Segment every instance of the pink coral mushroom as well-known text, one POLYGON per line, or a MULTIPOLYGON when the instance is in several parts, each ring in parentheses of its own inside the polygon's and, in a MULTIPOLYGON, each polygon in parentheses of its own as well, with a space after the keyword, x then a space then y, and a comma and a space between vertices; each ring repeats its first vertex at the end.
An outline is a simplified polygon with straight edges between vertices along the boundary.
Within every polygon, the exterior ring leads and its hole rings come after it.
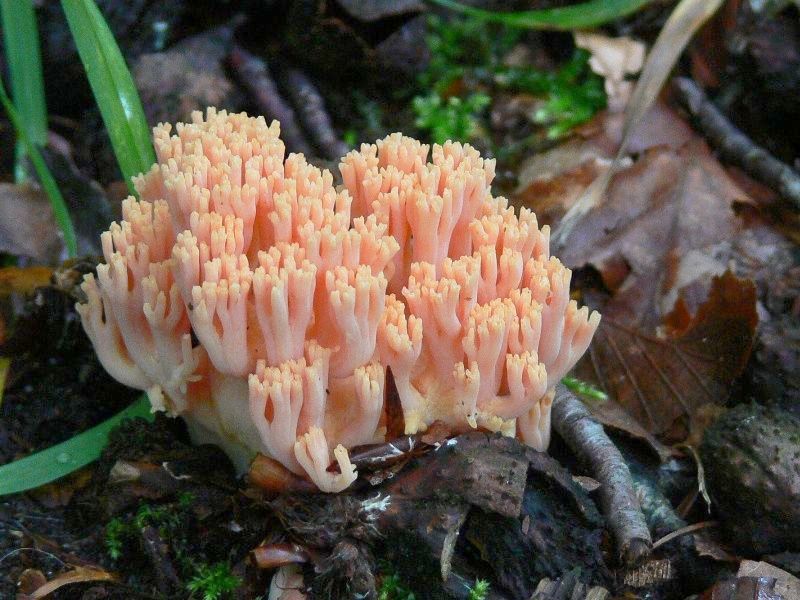
POLYGON ((147 391, 154 409, 185 417, 194 438, 220 443, 242 468, 257 451, 273 458, 327 492, 344 490, 357 476, 346 449, 384 439, 386 380, 390 369, 402 407, 407 434, 423 431, 437 420, 456 432, 478 427, 518 437, 538 450, 545 450, 549 440, 550 390, 586 351, 600 318, 569 299, 570 271, 549 254, 549 228, 538 226, 535 215, 524 207, 519 213, 489 191, 495 165, 468 145, 450 142, 432 149, 398 133, 346 155, 339 164, 344 184, 337 187, 330 172, 309 165, 301 154, 286 155, 276 122, 210 109, 187 124, 159 125, 154 131, 158 163, 135 181, 140 200, 130 197, 123 204, 123 220, 102 235, 105 262, 82 284, 87 300, 77 308, 104 367, 120 382, 147 391))

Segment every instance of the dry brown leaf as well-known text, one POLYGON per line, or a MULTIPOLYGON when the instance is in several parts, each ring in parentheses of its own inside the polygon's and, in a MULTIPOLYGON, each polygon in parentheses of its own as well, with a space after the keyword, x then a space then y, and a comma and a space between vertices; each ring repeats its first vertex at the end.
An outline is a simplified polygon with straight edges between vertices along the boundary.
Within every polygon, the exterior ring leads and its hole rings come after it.
POLYGON ((707 295, 710 276, 723 274, 727 267, 727 252, 731 240, 744 225, 734 211, 734 203, 750 201, 730 179, 703 142, 696 141, 677 151, 665 148, 653 148, 631 167, 614 178, 607 202, 588 213, 574 228, 569 247, 562 252, 561 259, 570 267, 592 265, 599 271, 606 285, 614 294, 613 300, 603 308, 604 315, 618 320, 626 325, 653 331, 673 307, 679 295, 686 297, 690 307, 707 295))
POLYGON ((116 576, 102 569, 83 567, 79 566, 71 570, 57 576, 39 588, 29 595, 29 600, 38 600, 46 598, 48 595, 66 585, 77 583, 100 581, 112 581, 116 579, 116 576))
POLYGON ((86 468, 78 471, 56 481, 39 487, 29 492, 32 497, 45 508, 50 509, 67 506, 77 491, 86 487, 91 481, 93 474, 93 470, 86 468))
POLYGON ((720 562, 738 562, 742 559, 730 552, 719 542, 720 532, 717 530, 708 529, 694 533, 693 537, 695 549, 699 556, 708 557, 720 562))
POLYGON ((37 287, 44 286, 49 283, 53 270, 47 267, 34 266, 25 268, 9 267, 0 269, 0 345, 5 343, 8 331, 8 325, 21 306, 24 297, 33 293, 37 287))
POLYGON ((611 399, 601 402, 586 402, 587 407, 597 421, 601 423, 606 429, 612 429, 622 433, 634 439, 644 442, 655 454, 662 463, 670 459, 676 452, 663 444, 652 434, 648 431, 618 403, 611 399))
POLYGON ((771 577, 738 576, 734 579, 724 579, 719 581, 710 588, 700 595, 700 600, 797 600, 797 598, 785 597, 776 590, 776 579, 771 577))
POLYGON ((17 600, 22 600, 29 597, 30 594, 42 586, 47 582, 45 575, 40 570, 32 568, 26 568, 20 575, 17 581, 17 600))
MULTIPOLYGON (((516 202, 534 209, 540 221, 553 225, 574 204, 588 186, 608 167, 621 140, 624 116, 605 111, 579 129, 576 137, 545 152, 536 153, 523 163, 518 174, 518 184, 514 197, 516 202)), ((640 154, 654 147, 663 146, 676 150, 698 137, 676 112, 662 103, 656 103, 629 136, 629 149, 631 153, 640 154)), ((628 168, 633 162, 629 161, 620 166, 628 168)))
POLYGON ((721 83, 720 76, 726 73, 726 69, 730 60, 730 37, 734 32, 737 25, 739 13, 743 4, 743 0, 727 0, 717 14, 712 17, 699 31, 690 45, 688 52, 690 60, 692 78, 705 87, 717 88, 721 83))
POLYGON ((64 255, 64 245, 54 219, 52 209, 46 195, 40 189, 27 185, 0 183, 0 251, 28 258, 39 264, 57 264, 64 255))
POLYGON ((688 325, 672 337, 656 337, 605 316, 588 352, 577 368, 577 375, 601 386, 650 432, 664 435, 676 441, 687 437, 689 417, 704 404, 723 402, 729 394, 731 382, 741 374, 752 347, 757 319, 755 286, 749 281, 739 279, 726 272, 722 277, 714 277, 708 298, 688 325))
POLYGON ((553 240, 556 245, 563 248, 570 239, 573 228, 593 208, 601 204, 601 200, 605 200, 609 184, 614 173, 620 167, 628 149, 629 135, 643 119, 654 102, 681 54, 697 29, 713 15, 724 0, 681 0, 673 10, 650 51, 641 74, 625 111, 623 135, 612 165, 591 184, 577 201, 569 209, 553 232, 553 240))
POLYGON ((38 287, 47 285, 53 272, 52 268, 41 266, 33 266, 25 268, 9 267, 0 269, 0 296, 7 296, 11 294, 29 295, 38 287))

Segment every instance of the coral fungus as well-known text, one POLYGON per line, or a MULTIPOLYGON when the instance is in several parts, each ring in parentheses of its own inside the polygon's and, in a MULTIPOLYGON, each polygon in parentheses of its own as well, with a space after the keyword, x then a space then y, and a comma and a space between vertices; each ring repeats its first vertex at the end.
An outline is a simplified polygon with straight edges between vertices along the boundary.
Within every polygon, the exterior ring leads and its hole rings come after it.
POLYGON ((550 391, 587 348, 600 318, 569 299, 570 271, 549 254, 549 228, 538 226, 535 215, 524 207, 517 214, 505 199, 491 196, 494 163, 469 146, 451 142, 431 148, 398 133, 346 155, 339 164, 344 185, 336 187, 332 173, 309 165, 302 155, 286 155, 277 123, 212 109, 187 124, 159 125, 154 131, 158 164, 134 181, 140 197, 123 202, 123 218, 101 237, 105 260, 83 284, 87 299, 78 309, 105 369, 121 382, 148 392, 154 408, 185 417, 195 438, 219 442, 243 467, 256 451, 271 457, 328 492, 342 491, 356 478, 347 448, 382 440, 386 433, 386 379, 393 376, 408 433, 423 431, 437 420, 456 432, 478 427, 516 436, 541 451, 549 444, 550 391))

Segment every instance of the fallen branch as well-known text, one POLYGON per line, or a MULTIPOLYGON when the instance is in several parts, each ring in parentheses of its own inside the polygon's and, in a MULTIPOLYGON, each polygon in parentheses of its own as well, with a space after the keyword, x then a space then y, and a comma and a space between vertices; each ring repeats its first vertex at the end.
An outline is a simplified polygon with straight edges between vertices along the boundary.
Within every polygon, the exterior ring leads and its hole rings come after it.
POLYGON ((279 120, 281 127, 281 137, 285 142, 289 151, 311 155, 311 149, 296 118, 295 111, 281 95, 270 73, 265 61, 239 46, 234 46, 229 55, 228 61, 239 82, 249 93, 259 112, 269 119, 279 120))
POLYGON ((708 98, 704 92, 693 80, 686 78, 676 78, 674 85, 687 109, 696 120, 701 130, 726 159, 740 166, 749 174, 775 190, 796 209, 800 211, 800 175, 788 165, 775 158, 763 148, 757 145, 734 125, 708 98))
POLYGON ((596 422, 588 410, 563 384, 558 384, 551 413, 553 427, 582 462, 588 466, 593 477, 601 483, 600 493, 601 505, 617 544, 622 562, 629 567, 640 564, 650 552, 652 540, 633 487, 630 471, 618 449, 604 432, 602 425, 596 422))
POLYGON ((349 147, 337 136, 329 115, 326 109, 323 97, 312 81, 302 72, 296 69, 289 69, 286 74, 286 91, 295 108, 300 122, 315 144, 328 160, 337 160, 349 151, 349 147))

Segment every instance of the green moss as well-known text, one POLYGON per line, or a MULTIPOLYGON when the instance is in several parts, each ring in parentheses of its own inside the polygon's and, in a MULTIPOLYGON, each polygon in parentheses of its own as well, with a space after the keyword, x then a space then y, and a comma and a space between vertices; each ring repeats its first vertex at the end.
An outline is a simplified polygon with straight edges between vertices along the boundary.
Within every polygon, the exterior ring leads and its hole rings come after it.
POLYGON ((105 544, 108 555, 115 561, 122 557, 123 553, 123 549, 129 535, 129 527, 121 518, 114 518, 106 525, 105 532, 105 544))
POLYGON ((202 600, 219 600, 227 596, 241 585, 241 580, 232 574, 230 565, 224 561, 210 565, 201 564, 197 565, 195 574, 189 581, 186 586, 192 598, 202 598, 202 600))
POLYGON ((448 140, 467 140, 473 138, 478 132, 481 126, 479 116, 491 102, 491 98, 484 94, 476 93, 463 98, 452 96, 445 100, 440 96, 434 93, 427 96, 418 96, 413 99, 413 106, 416 116, 415 125, 422 130, 429 131, 432 141, 441 144, 448 140))
POLYGON ((415 594, 407 588, 405 583, 401 581, 399 575, 393 571, 391 565, 385 563, 380 566, 382 574, 380 581, 380 586, 378 590, 378 600, 415 600, 415 594))
POLYGON ((429 134, 432 140, 440 143, 448 139, 465 141, 475 137, 482 131, 487 108, 491 103, 491 95, 498 90, 530 94, 542 98, 539 108, 531 116, 532 122, 541 126, 549 139, 560 138, 577 125, 588 120, 607 104, 603 79, 592 72, 588 65, 589 53, 578 49, 569 60, 554 71, 543 71, 528 67, 507 66, 503 62, 504 57, 521 39, 521 31, 471 18, 455 18, 447 20, 434 17, 429 20, 427 43, 431 56, 428 66, 418 77, 419 92, 411 101, 416 117, 416 127, 429 134))
POLYGON ((108 555, 116 561, 124 557, 131 558, 141 551, 139 544, 143 530, 148 527, 156 528, 161 538, 169 543, 170 551, 183 581, 187 581, 186 588, 193 598, 205 600, 219 600, 226 597, 242 583, 231 572, 230 564, 226 561, 210 563, 204 561, 205 556, 198 556, 197 548, 187 537, 187 532, 192 531, 194 524, 191 508, 195 500, 194 494, 186 492, 179 495, 175 502, 158 505, 146 503, 141 504, 134 513, 125 517, 117 517, 108 522, 105 529, 105 543, 108 555))
POLYGON ((117 517, 108 522, 105 529, 105 543, 108 555, 114 560, 118 560, 130 551, 128 545, 133 542, 145 527, 152 526, 156 528, 161 536, 167 538, 172 538, 179 527, 182 519, 180 512, 189 506, 182 497, 177 506, 163 505, 157 506, 146 504, 141 504, 133 516, 126 518, 117 517))
POLYGON ((469 593, 468 600, 485 600, 488 594, 489 589, 490 585, 488 581, 479 579, 477 579, 474 586, 469 593))

